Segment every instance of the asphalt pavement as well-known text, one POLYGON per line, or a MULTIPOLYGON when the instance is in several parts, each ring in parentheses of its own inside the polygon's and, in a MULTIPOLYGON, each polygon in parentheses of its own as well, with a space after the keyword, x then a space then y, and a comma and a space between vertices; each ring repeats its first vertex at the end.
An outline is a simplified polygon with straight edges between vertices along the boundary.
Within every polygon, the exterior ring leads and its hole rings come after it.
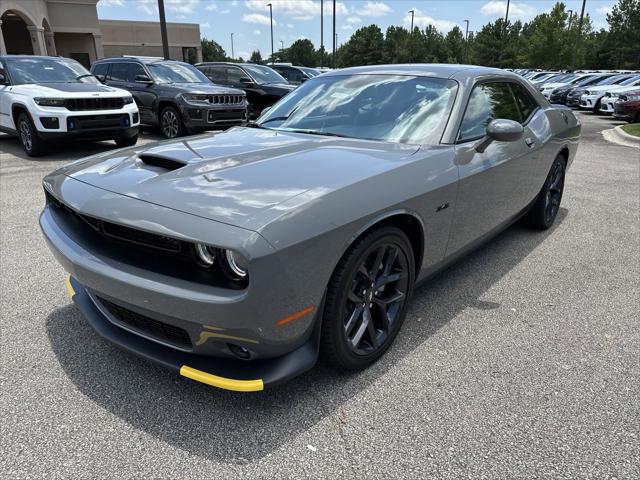
MULTIPOLYGON (((554 228, 540 234, 517 224, 416 291, 404 326, 394 345, 380 361, 361 373, 342 374, 321 366, 279 388, 256 394, 240 394, 218 390, 183 378, 105 343, 87 324, 65 294, 64 273, 47 248, 37 225, 43 203, 41 177, 65 162, 116 146, 107 143, 69 146, 41 159, 26 158, 14 139, 0 136, 0 326, 0 478, 207 478, 254 477, 301 478, 409 477, 424 478, 594 478, 639 479, 640 475, 640 150, 605 142, 600 132, 612 126, 611 120, 581 113, 583 140, 567 179, 562 207, 554 228)), ((158 138, 150 133, 141 142, 158 138)))

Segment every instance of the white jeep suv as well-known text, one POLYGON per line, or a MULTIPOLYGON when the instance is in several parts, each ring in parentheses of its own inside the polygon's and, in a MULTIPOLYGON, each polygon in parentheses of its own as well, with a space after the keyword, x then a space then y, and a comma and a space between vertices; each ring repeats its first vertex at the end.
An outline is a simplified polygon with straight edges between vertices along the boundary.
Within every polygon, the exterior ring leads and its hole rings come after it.
POLYGON ((0 57, 0 131, 18 136, 25 151, 29 156, 39 156, 47 153, 47 142, 71 138, 81 140, 114 140, 118 146, 131 146, 136 144, 140 120, 138 109, 131 94, 124 90, 103 85, 77 61, 60 57, 5 55, 0 57))

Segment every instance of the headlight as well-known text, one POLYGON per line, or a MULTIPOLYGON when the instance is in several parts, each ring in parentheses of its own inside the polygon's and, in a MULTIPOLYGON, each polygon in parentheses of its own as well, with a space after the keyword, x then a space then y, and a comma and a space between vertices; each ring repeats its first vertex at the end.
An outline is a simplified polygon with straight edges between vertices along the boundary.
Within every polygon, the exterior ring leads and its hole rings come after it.
POLYGON ((65 99, 57 98, 34 98, 34 102, 39 105, 41 106, 56 107, 64 107, 65 105, 65 99))
POLYGON ((226 262, 231 274, 238 279, 242 279, 246 278, 248 271, 248 263, 246 259, 241 255, 231 250, 225 250, 225 254, 226 262))
POLYGON ((198 258, 202 265, 208 267, 214 264, 216 257, 216 249, 208 245, 200 244, 196 244, 195 247, 196 254, 198 258))
POLYGON ((209 95, 203 94, 182 94, 182 97, 186 102, 199 104, 208 103, 208 101, 209 95))
POLYGON ((636 94, 630 94, 623 96, 625 97, 622 96, 618 99, 621 101, 640 101, 640 93, 636 94))
POLYGON ((129 104, 133 103, 133 97, 131 96, 127 97, 125 97, 123 98, 124 104, 129 104))

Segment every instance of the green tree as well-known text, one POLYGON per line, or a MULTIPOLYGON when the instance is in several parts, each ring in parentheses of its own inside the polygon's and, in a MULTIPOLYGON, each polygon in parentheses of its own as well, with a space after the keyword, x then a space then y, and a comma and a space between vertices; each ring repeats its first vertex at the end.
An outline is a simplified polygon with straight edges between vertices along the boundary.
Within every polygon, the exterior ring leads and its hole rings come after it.
POLYGON ((620 0, 607 15, 607 21, 609 25, 609 34, 605 46, 611 56, 611 60, 615 68, 632 69, 640 69, 640 0, 620 0))
POLYGON ((256 50, 252 52, 252 53, 249 60, 250 63, 258 64, 262 64, 263 60, 261 54, 259 50, 256 50))
POLYGON ((350 39, 339 48, 338 53, 338 63, 340 67, 363 65, 374 65, 382 63, 384 42, 384 36, 378 25, 371 25, 359 29, 352 35, 350 39))
POLYGON ((202 53, 203 61, 223 61, 227 60, 227 56, 225 50, 216 42, 212 40, 208 40, 207 38, 202 38, 201 41, 202 53))
POLYGON ((502 35, 504 22, 501 18, 494 22, 490 22, 482 27, 480 31, 475 34, 471 43, 470 50, 471 63, 491 67, 498 67, 500 63, 500 57, 502 50, 502 35))
POLYGON ((453 29, 448 32, 444 39, 444 51, 446 58, 442 59, 448 63, 465 63, 464 54, 465 48, 464 35, 461 29, 457 25, 453 29))
POLYGON ((388 64, 407 63, 410 61, 409 48, 409 39, 410 35, 409 31, 402 27, 398 26, 389 26, 386 32, 383 48, 383 62, 388 64))
POLYGON ((308 39, 299 39, 292 43, 285 51, 286 61, 296 65, 311 67, 315 67, 317 62, 317 57, 315 48, 312 42, 308 39))

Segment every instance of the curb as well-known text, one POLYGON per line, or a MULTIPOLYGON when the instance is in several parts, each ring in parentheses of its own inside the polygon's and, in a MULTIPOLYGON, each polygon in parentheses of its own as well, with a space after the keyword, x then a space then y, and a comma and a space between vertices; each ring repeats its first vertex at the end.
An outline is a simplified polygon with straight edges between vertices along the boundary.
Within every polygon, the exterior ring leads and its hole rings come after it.
POLYGON ((611 142, 626 146, 635 147, 640 148, 640 138, 629 134, 624 131, 620 125, 611 129, 605 130, 601 132, 605 139, 611 142))

